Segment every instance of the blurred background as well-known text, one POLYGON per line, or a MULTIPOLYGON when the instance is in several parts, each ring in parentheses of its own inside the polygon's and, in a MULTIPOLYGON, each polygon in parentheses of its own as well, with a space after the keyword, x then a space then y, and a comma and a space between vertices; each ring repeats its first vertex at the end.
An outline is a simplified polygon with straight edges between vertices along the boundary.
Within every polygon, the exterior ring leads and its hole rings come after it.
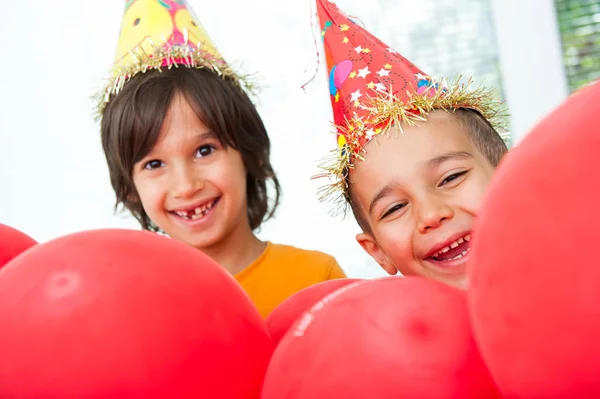
MULTIPOLYGON (((43 241, 84 229, 112 227, 139 228, 135 221, 125 213, 114 213, 114 198, 100 144, 99 127, 93 117, 95 103, 90 97, 101 88, 111 66, 124 7, 124 1, 76 0, 0 0, 0 34, 3 38, 0 71, 0 221, 43 241)), ((600 77, 600 0, 337 0, 338 7, 360 20, 366 28, 432 76, 472 76, 475 82, 495 87, 509 109, 512 145, 517 145, 529 129, 570 93, 600 77)), ((350 216, 345 219, 330 216, 331 205, 318 203, 316 192, 323 181, 312 181, 319 160, 335 147, 335 137, 331 132, 331 111, 323 62, 316 76, 304 90, 300 87, 313 76, 318 60, 311 24, 314 0, 277 1, 273 0, 189 0, 190 5, 228 61, 237 61, 245 71, 258 73, 264 88, 258 106, 273 142, 273 163, 283 185, 283 201, 275 219, 265 224, 258 236, 271 241, 325 251, 335 256, 350 277, 372 277, 384 275, 353 239, 359 228, 350 216)))

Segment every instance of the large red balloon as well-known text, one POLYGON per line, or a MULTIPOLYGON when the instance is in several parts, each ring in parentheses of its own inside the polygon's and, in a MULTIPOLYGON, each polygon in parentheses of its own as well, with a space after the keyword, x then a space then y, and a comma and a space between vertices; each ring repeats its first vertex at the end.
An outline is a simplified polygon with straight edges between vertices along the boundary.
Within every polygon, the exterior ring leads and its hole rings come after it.
POLYGON ((20 231, 9 226, 0 223, 0 269, 7 263, 15 257, 31 247, 37 244, 37 241, 20 231))
POLYGON ((0 398, 84 398, 254 398, 258 398, 264 375, 273 347, 265 325, 258 312, 233 278, 201 252, 181 243, 152 233, 123 230, 100 230, 74 234, 37 246, 15 259, 0 271, 0 398))
POLYGON ((342 287, 315 305, 298 320, 278 345, 266 375, 262 399, 366 398, 443 399, 481 399, 496 398, 497 391, 481 359, 471 335, 464 292, 436 282, 415 277, 390 277, 342 287))
POLYGON ((477 224, 470 270, 471 287, 469 297, 475 336, 492 375, 505 395, 510 398, 600 398, 600 267, 598 250, 600 239, 600 126, 598 122, 600 107, 600 84, 596 84, 566 101, 531 132, 516 149, 505 158, 492 181, 477 224))
POLYGON ((341 278, 317 283, 298 292, 287 299, 274 309, 272 313, 265 320, 273 341, 276 345, 296 320, 322 298, 340 288, 352 283, 356 283, 364 280, 359 279, 341 278))

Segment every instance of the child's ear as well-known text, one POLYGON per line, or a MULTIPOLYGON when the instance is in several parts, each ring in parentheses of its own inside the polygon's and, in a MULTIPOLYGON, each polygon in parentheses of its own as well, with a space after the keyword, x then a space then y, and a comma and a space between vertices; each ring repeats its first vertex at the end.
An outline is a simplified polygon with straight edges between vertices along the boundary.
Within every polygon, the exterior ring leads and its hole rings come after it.
POLYGON ((361 246, 380 266, 380 267, 390 275, 396 275, 398 271, 385 253, 384 253, 375 240, 370 234, 364 232, 356 235, 356 240, 361 246))

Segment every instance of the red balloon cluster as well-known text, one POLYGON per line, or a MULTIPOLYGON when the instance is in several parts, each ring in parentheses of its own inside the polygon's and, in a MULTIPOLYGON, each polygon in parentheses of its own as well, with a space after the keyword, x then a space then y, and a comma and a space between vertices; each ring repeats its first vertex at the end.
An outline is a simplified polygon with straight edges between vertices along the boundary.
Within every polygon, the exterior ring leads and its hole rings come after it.
POLYGON ((94 230, 70 235, 36 246, 12 260, 0 272, 0 321, 0 397, 88 398, 103 397, 137 398, 182 397, 256 398, 375 397, 395 397, 401 392, 406 398, 496 398, 496 389, 476 349, 468 325, 464 293, 438 283, 416 278, 389 278, 371 281, 355 279, 333 280, 307 288, 280 305, 265 323, 242 289, 229 274, 202 253, 179 242, 147 232, 123 230, 94 230), (284 336, 273 359, 274 344, 271 334, 277 342, 284 336))
POLYGON ((277 347, 267 372, 262 395, 262 399, 337 398, 418 398, 422 399, 469 398, 497 398, 497 390, 477 350, 469 325, 465 293, 436 282, 414 277, 405 278, 389 277, 362 283, 347 285, 334 292, 315 305, 298 320, 277 347))

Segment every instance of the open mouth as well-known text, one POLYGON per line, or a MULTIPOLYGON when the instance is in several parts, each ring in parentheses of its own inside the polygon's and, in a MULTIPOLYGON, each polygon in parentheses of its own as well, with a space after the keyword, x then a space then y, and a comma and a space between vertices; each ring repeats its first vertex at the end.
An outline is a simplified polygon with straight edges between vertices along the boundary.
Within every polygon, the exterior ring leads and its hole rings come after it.
POLYGON ((218 203, 220 197, 205 203, 199 206, 185 210, 181 210, 171 211, 171 213, 185 220, 191 221, 198 220, 202 218, 207 215, 212 208, 218 203))
POLYGON ((439 262, 446 262, 461 259, 469 253, 470 249, 470 245, 471 235, 467 233, 466 235, 458 239, 431 255, 429 259, 439 262))

